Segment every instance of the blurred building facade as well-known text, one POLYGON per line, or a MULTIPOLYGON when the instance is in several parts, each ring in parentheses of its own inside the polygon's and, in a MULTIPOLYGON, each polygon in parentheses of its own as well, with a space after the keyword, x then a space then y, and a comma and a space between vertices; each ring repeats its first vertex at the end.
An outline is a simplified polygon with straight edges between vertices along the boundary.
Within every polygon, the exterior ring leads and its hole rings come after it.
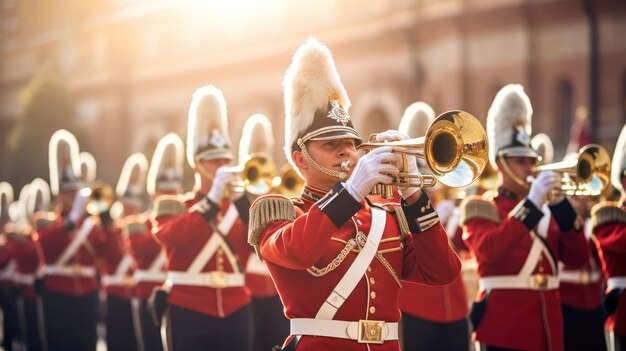
MULTIPOLYGON (((282 154, 283 112, 281 79, 295 49, 312 34, 330 47, 352 103, 350 113, 358 130, 366 137, 370 133, 397 127, 404 108, 417 99, 431 104, 437 114, 452 109, 464 109, 483 121, 495 94, 505 83, 523 83, 534 106, 533 133, 544 132, 553 138, 557 158, 564 156, 576 110, 587 112, 590 134, 611 152, 626 116, 626 2, 619 0, 334 0, 308 1, 270 0, 259 1, 141 0, 0 0, 0 140, 4 141, 19 112, 19 94, 41 64, 53 64, 65 78, 76 105, 79 122, 97 142, 91 151, 99 162, 99 177, 113 183, 125 158, 133 152, 142 151, 170 130, 186 136, 187 111, 193 91, 200 85, 213 84, 223 90, 228 104, 231 137, 238 140, 244 120, 253 113, 264 113, 272 120, 277 141, 274 155, 278 165, 286 162, 282 154)), ((0 144, 0 178, 4 177, 9 163, 5 141, 0 144)))

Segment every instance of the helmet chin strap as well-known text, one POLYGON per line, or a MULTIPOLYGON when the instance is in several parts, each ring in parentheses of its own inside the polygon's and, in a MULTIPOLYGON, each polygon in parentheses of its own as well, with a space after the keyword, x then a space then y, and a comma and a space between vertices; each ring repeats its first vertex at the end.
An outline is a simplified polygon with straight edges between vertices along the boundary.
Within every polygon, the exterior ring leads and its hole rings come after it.
POLYGON ((521 195, 526 195, 530 188, 530 183, 516 175, 513 171, 508 164, 508 162, 504 156, 498 156, 498 158, 501 162, 502 168, 503 173, 506 173, 513 181, 515 185, 514 189, 510 189, 521 195))
POLYGON ((343 161, 341 164, 341 171, 337 171, 323 167, 311 158, 308 152, 305 144, 302 139, 298 139, 297 142, 298 145, 301 149, 305 161, 315 169, 324 174, 337 178, 342 181, 345 181, 348 177, 348 172, 352 167, 352 162, 348 160, 343 161))

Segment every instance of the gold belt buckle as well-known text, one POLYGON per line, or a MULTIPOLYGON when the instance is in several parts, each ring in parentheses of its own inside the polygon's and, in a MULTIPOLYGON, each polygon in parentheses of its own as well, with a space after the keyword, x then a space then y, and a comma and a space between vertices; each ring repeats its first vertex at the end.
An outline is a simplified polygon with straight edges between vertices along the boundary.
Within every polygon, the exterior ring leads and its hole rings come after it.
POLYGON ((225 272, 221 271, 213 271, 209 273, 210 279, 210 284, 212 288, 226 288, 227 286, 227 277, 225 272))
POLYGON ((532 280, 533 286, 535 289, 542 290, 547 290, 548 286, 548 276, 544 274, 536 274, 532 276, 532 280))
POLYGON ((83 276, 84 269, 82 265, 78 264, 73 264, 72 267, 73 274, 76 276, 83 276))
POLYGON ((358 320, 358 334, 357 339, 358 343, 379 344, 383 344, 384 342, 382 334, 383 328, 385 324, 385 321, 367 320, 358 320))
POLYGON ((583 284, 588 284, 590 281, 590 272, 586 270, 581 270, 580 273, 580 282, 583 284))

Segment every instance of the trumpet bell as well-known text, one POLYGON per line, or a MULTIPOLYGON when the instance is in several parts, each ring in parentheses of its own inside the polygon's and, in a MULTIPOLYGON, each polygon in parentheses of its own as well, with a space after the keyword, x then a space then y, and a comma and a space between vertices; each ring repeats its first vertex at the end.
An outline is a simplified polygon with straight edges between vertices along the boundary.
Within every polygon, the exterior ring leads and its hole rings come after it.
POLYGON ((231 184, 235 191, 246 191, 251 194, 259 196, 268 193, 272 188, 272 182, 276 172, 276 167, 269 157, 263 154, 252 154, 244 165, 235 166, 230 168, 229 171, 237 174, 241 179, 233 184, 231 184))
POLYGON ((91 215, 99 215, 109 211, 114 201, 114 197, 113 188, 109 184, 99 181, 95 181, 91 187, 87 187, 80 190, 80 195, 88 198, 86 208, 86 212, 91 215))
POLYGON ((468 112, 462 111, 448 111, 436 118, 431 124, 425 136, 424 151, 426 162, 431 172, 440 182, 449 187, 463 187, 472 183, 480 176, 488 161, 488 146, 486 132, 478 120, 468 112))
POLYGON ((301 193, 302 189, 304 185, 304 181, 290 164, 286 164, 281 168, 281 172, 280 180, 277 186, 277 191, 281 194, 287 197, 299 197, 301 193))

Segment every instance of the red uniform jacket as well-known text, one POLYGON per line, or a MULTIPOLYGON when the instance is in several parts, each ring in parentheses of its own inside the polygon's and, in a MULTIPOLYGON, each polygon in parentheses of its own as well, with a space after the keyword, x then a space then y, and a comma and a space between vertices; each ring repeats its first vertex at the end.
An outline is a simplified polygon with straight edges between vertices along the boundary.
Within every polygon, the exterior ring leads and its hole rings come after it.
POLYGON ((25 298, 30 299, 35 299, 35 293, 33 289, 33 281, 39 265, 39 258, 32 237, 29 235, 25 235, 25 240, 16 246, 15 258, 17 265, 18 276, 22 287, 22 293, 25 298))
MULTIPOLYGON (((206 216, 214 217, 211 221, 217 225, 231 204, 226 200, 218 207, 211 208, 207 214, 194 209, 193 205, 200 201, 205 201, 203 196, 197 196, 196 198, 187 202, 188 212, 178 216, 168 217, 162 220, 157 220, 154 234, 157 240, 166 251, 166 271, 186 271, 212 235, 216 235, 207 221, 206 216), (214 209, 220 213, 211 214, 214 209)), ((228 316, 250 303, 250 293, 247 287, 230 287, 221 289, 199 286, 173 285, 167 301, 171 304, 208 315, 222 318, 228 316)), ((238 258, 249 256, 249 247, 247 243, 247 226, 239 217, 226 237, 238 258)), ((218 260, 223 261, 223 272, 234 273, 236 268, 231 266, 228 260, 221 258, 219 252, 209 260, 201 272, 218 271, 218 260)))
MULTIPOLYGON (((358 230, 367 235, 370 229, 372 217, 370 207, 365 201, 356 202, 338 182, 332 193, 315 203, 315 198, 302 197, 303 204, 295 208, 297 217, 294 222, 286 220, 269 223, 259 234, 260 252, 269 269, 277 287, 287 318, 314 318, 323 303, 351 265, 357 255, 353 250, 349 252, 342 263, 321 277, 314 276, 306 270, 311 267, 323 268, 336 259, 349 240, 354 239, 358 230)), ((406 217, 412 232, 403 239, 395 214, 387 212, 385 229, 378 250, 393 270, 393 275, 377 258, 373 259, 365 274, 333 319, 345 321, 357 321, 363 319, 397 322, 400 318, 398 299, 399 285, 395 278, 427 284, 448 284, 458 276, 461 267, 459 259, 450 247, 444 230, 437 221, 420 233, 418 213, 420 207, 430 206, 427 195, 423 194, 421 200, 404 210, 412 214, 406 217)), ((299 339, 298 350, 399 350, 399 343, 393 339, 380 344, 360 344, 353 340, 304 335, 299 339)), ((279 196, 271 195, 257 199, 256 204, 269 198, 279 196)), ((251 223, 255 223, 254 206, 251 210, 251 223)), ((314 190, 307 186, 309 194, 314 190)), ((251 239, 254 234, 251 226, 251 239)))
MULTIPOLYGON (((614 277, 626 277, 626 222, 624 222, 624 215, 622 211, 621 220, 612 219, 594 227, 597 248, 601 259, 603 271, 606 279, 614 277)), ((623 289, 620 295, 616 311, 607 318, 607 328, 621 335, 626 335, 626 289, 623 289)), ((626 206, 622 203, 621 210, 626 210, 626 206)))
MULTIPOLYGON (((105 227, 103 231, 101 259, 100 263, 102 282, 102 289, 108 294, 119 298, 130 299, 133 294, 133 286, 131 281, 129 280, 124 283, 116 283, 106 284, 105 277, 116 275, 116 272, 124 257, 127 253, 125 247, 121 229, 119 226, 113 223, 109 223, 105 227)), ((127 276, 132 276, 132 267, 124 274, 127 276)))
POLYGON ((601 307, 604 282, 602 275, 598 252, 593 242, 588 239, 588 244, 590 251, 590 259, 581 267, 574 267, 567 265, 563 265, 560 269, 559 276, 561 277, 559 290, 562 304, 584 311, 591 311, 601 307), (578 282, 568 281, 574 277, 578 277, 578 282))
POLYGON ((8 237, 10 236, 6 234, 6 241, 4 245, 0 247, 0 287, 10 287, 15 285, 15 275, 17 262, 15 260, 16 251, 19 245, 16 239, 8 237))
MULTIPOLYGON (((133 257, 137 270, 147 270, 161 252, 162 248, 152 235, 150 231, 151 226, 151 222, 147 220, 145 233, 131 235, 127 241, 127 246, 130 253, 133 257)), ((140 281, 136 282, 134 294, 140 299, 147 300, 155 287, 161 286, 165 280, 165 270, 161 268, 164 277, 162 281, 140 281)))
MULTIPOLYGON (((70 243, 74 235, 80 230, 82 222, 73 228, 69 229, 68 225, 64 225, 61 217, 57 217, 56 222, 51 226, 40 229, 34 233, 34 239, 40 260, 44 265, 54 265, 58 258, 70 243)), ((97 289, 98 285, 96 276, 91 277, 50 274, 45 277, 45 288, 57 292, 71 295, 80 296, 93 292, 97 289)), ((77 265, 83 267, 97 268, 97 259, 102 243, 102 231, 98 224, 96 224, 76 253, 68 262, 69 265, 77 265)))
MULTIPOLYGON (((519 199, 502 188, 492 204, 498 212, 489 212, 493 207, 479 198, 468 198, 462 205, 464 213, 464 240, 477 259, 477 270, 479 277, 518 275, 529 253, 532 242, 529 230, 535 227, 544 213, 526 199, 519 199), (468 208, 470 201, 482 201, 488 208, 483 208, 478 215, 472 217, 468 208)), ((490 292, 485 313, 475 333, 476 339, 487 345, 527 350, 562 350, 563 346, 561 301, 557 289, 543 291, 526 289, 495 289, 490 292)), ((570 203, 566 200, 553 208, 546 241, 556 258, 572 266, 582 266, 588 259, 588 249, 582 229, 576 230, 572 228, 577 216, 570 203)), ((542 251, 539 261, 532 274, 546 274, 555 275, 546 256, 542 251)), ((482 290, 478 292, 482 295, 486 292, 482 290)))

